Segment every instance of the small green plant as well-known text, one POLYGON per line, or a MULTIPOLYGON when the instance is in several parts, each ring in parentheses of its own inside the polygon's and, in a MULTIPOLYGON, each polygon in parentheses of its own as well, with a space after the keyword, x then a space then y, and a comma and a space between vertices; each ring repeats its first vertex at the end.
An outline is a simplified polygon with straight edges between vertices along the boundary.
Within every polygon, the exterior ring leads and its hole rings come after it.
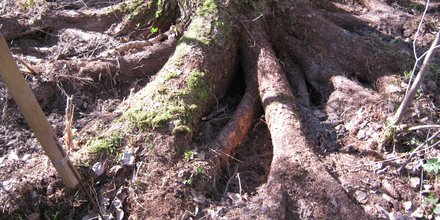
POLYGON ((432 207, 432 212, 438 215, 439 213, 440 215, 440 205, 438 197, 434 194, 433 193, 429 193, 427 197, 425 197, 426 200, 429 206, 432 207))
POLYGON ((59 214, 61 214, 59 210, 56 210, 51 216, 51 218, 52 220, 56 220, 61 218, 61 215, 59 214))
POLYGON ((27 218, 23 215, 23 214, 17 213, 18 214, 14 214, 13 217, 14 219, 23 220, 27 218))
POLYGON ((159 32, 159 28, 157 27, 152 27, 150 31, 152 32, 150 33, 154 33, 152 34, 157 33, 159 32))
POLYGON ((172 71, 172 72, 167 73, 169 74, 165 77, 165 81, 166 80, 174 79, 179 77, 179 74, 177 72, 172 71))
POLYGON ((25 4, 24 2, 24 7, 27 9, 34 8, 36 6, 36 2, 33 0, 26 0, 25 4))
POLYGON ((396 130, 396 126, 394 122, 393 123, 392 119, 390 119, 386 121, 386 128, 384 132, 384 136, 387 141, 389 141, 393 140, 395 131, 396 130))
POLYGON ((405 81, 409 81, 410 77, 411 77, 412 71, 410 70, 405 70, 403 73, 403 77, 405 81))
POLYGON ((434 173, 436 175, 437 175, 440 169, 440 163, 439 158, 430 158, 432 159, 427 159, 425 163, 423 165, 423 169, 427 172, 431 174, 434 173))
POLYGON ((203 166, 198 166, 196 170, 197 174, 204 174, 205 172, 205 170, 203 166))
POLYGON ((146 190, 147 186, 146 184, 138 180, 138 181, 135 182, 135 186, 137 190, 144 191, 146 190))
POLYGON ((194 178, 190 177, 183 182, 185 185, 189 185, 189 186, 193 184, 193 179, 194 178))
POLYGON ((410 139, 410 144, 413 146, 418 146, 423 143, 419 140, 419 138, 415 136, 412 136, 410 139))
POLYGON ((189 161, 194 159, 197 154, 198 153, 194 150, 187 150, 185 151, 183 156, 184 160, 189 161))

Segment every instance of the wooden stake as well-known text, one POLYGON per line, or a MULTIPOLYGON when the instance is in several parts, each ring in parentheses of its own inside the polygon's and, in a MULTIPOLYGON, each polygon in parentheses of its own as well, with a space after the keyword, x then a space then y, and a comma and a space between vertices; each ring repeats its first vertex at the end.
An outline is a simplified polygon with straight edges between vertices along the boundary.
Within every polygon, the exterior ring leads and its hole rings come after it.
POLYGON ((68 156, 58 140, 52 127, 48 121, 29 86, 20 72, 10 52, 7 44, 3 36, 0 35, 0 74, 1 78, 6 85, 9 91, 30 127, 33 131, 38 140, 42 146, 47 156, 48 156, 67 187, 76 187, 80 181, 80 176, 74 167, 68 156))

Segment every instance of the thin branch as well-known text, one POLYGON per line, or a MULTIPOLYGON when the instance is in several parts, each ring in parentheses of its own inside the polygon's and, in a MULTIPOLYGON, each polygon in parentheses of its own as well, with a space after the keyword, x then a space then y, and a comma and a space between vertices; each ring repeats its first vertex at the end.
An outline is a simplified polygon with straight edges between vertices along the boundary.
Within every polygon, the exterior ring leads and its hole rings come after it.
POLYGON ((410 131, 423 129, 440 128, 440 125, 421 125, 419 126, 415 126, 408 129, 410 131))
POLYGON ((416 43, 418 36, 420 32, 421 27, 423 23, 425 17, 429 7, 430 1, 431 0, 427 0, 426 6, 424 11, 422 15, 421 21, 419 22, 418 26, 413 42, 413 48, 414 58, 415 56, 416 60, 420 60, 419 59, 417 55, 416 47, 416 43))
POLYGON ((414 97, 424 78, 428 70, 429 63, 431 59, 434 54, 436 47, 439 41, 440 35, 440 31, 438 32, 437 32, 436 36, 424 60, 422 66, 419 71, 414 82, 411 86, 404 98, 404 99, 399 107, 392 120, 392 124, 396 124, 399 123, 403 115, 403 113, 406 109, 414 97))
POLYGON ((418 57, 416 47, 417 38, 418 38, 420 31, 422 25, 427 12, 429 7, 430 0, 427 0, 427 1, 424 12, 423 11, 422 17, 418 25, 418 27, 414 37, 413 44, 413 50, 414 56, 416 60, 413 67, 406 91, 405 95, 407 95, 408 92, 414 76, 414 74, 417 68, 419 63, 427 53, 429 50, 426 52, 420 57, 418 57))

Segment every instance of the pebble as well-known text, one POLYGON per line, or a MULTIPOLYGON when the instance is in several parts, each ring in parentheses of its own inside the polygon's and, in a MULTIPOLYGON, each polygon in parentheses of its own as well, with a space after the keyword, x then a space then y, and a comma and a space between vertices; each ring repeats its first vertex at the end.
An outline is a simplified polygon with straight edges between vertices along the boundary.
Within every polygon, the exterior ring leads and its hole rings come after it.
POLYGON ((357 190, 355 193, 356 198, 359 203, 364 204, 368 201, 368 197, 367 193, 363 192, 364 191, 357 190))
POLYGON ((99 176, 103 174, 105 170, 105 169, 104 165, 100 162, 98 162, 94 164, 91 169, 92 169, 92 170, 96 176, 99 176))
POLYGON ((412 209, 413 205, 411 201, 405 201, 404 203, 403 201, 403 206, 406 211, 408 211, 412 209))
POLYGON ((415 188, 413 189, 417 189, 420 185, 420 178, 416 177, 411 177, 410 180, 410 187, 415 188))
POLYGON ((204 205, 206 203, 206 199, 204 197, 200 196, 196 197, 195 198, 194 196, 193 201, 199 205, 204 205))
POLYGON ((128 152, 124 152, 121 160, 123 165, 129 166, 133 165, 135 158, 133 154, 128 152))
POLYGON ((394 200, 392 197, 384 193, 383 195, 382 193, 382 198, 386 200, 388 202, 392 203, 394 200))
POLYGON ((410 215, 413 217, 418 218, 422 218, 424 217, 424 213, 423 209, 419 207, 420 208, 418 208, 410 215))

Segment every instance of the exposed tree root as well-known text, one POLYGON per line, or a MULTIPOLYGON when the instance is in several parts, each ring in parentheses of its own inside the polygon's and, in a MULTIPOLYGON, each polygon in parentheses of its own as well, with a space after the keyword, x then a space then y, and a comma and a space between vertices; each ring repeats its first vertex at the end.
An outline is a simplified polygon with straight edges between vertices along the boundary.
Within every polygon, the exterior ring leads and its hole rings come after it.
POLYGON ((259 104, 257 86, 255 75, 251 72, 248 71, 250 67, 243 66, 246 78, 246 89, 244 94, 232 117, 213 141, 208 145, 210 152, 208 158, 209 164, 204 165, 207 176, 212 177, 198 181, 200 188, 207 192, 212 191, 212 189, 217 187, 218 180, 220 176, 221 169, 226 168, 230 160, 233 160, 233 155, 237 146, 243 142, 248 135, 250 129, 254 118, 258 111, 259 104))
POLYGON ((214 158, 210 159, 215 161, 220 160, 217 164, 221 167, 226 165, 226 162, 230 160, 231 156, 234 152, 236 147, 243 142, 247 135, 252 124, 252 120, 255 116, 258 107, 259 102, 257 98, 257 88, 256 79, 252 79, 255 77, 248 72, 246 74, 246 89, 245 93, 242 98, 232 117, 227 124, 212 143, 211 142, 210 148, 215 154, 214 158))
POLYGON ((50 6, 43 8, 44 11, 43 16, 32 18, 30 23, 28 18, 15 18, 1 17, 0 22, 2 25, 2 33, 8 41, 16 38, 29 36, 38 32, 56 30, 67 28, 80 28, 81 30, 95 32, 106 32, 111 35, 116 36, 128 35, 130 37, 145 39, 156 36, 160 32, 166 31, 179 16, 178 4, 174 1, 170 1, 160 5, 155 1, 151 1, 134 1, 130 3, 123 2, 115 5, 102 8, 99 10, 84 10, 80 11, 76 10, 55 10, 50 6), (157 34, 150 31, 153 27, 158 29, 157 34), (159 14, 155 13, 158 11, 162 12, 159 14))
MULTIPOLYGON (((314 154, 312 149, 302 132, 301 119, 295 104, 291 89, 281 67, 278 63, 274 52, 267 41, 262 28, 254 27, 251 32, 253 38, 256 42, 256 47, 246 47, 244 55, 245 62, 251 63, 258 76, 259 91, 265 112, 266 121, 271 134, 273 146, 273 158, 266 188, 267 196, 263 202, 264 214, 273 219, 286 219, 286 204, 292 205, 299 210, 295 211, 303 218, 322 219, 328 218, 337 219, 365 219, 363 210, 350 199, 340 185, 326 170, 320 161, 314 154)), ((248 43, 253 41, 248 38, 248 43)))
MULTIPOLYGON (((86 59, 82 60, 64 60, 56 61, 52 64, 48 66, 47 64, 35 67, 36 69, 47 77, 51 77, 63 76, 74 79, 76 76, 78 79, 85 78, 90 78, 94 81, 106 81, 111 83, 129 81, 136 78, 152 76, 159 71, 168 60, 171 54, 174 52, 177 40, 176 38, 170 38, 162 42, 161 42, 141 48, 135 48, 138 50, 142 50, 142 51, 121 56, 119 54, 125 51, 113 51, 108 53, 115 55, 116 59, 111 57, 94 60, 90 60, 86 59), (59 73, 59 75, 55 75, 52 73, 59 73)), ((55 79, 54 79, 54 81, 64 81, 55 79)))

